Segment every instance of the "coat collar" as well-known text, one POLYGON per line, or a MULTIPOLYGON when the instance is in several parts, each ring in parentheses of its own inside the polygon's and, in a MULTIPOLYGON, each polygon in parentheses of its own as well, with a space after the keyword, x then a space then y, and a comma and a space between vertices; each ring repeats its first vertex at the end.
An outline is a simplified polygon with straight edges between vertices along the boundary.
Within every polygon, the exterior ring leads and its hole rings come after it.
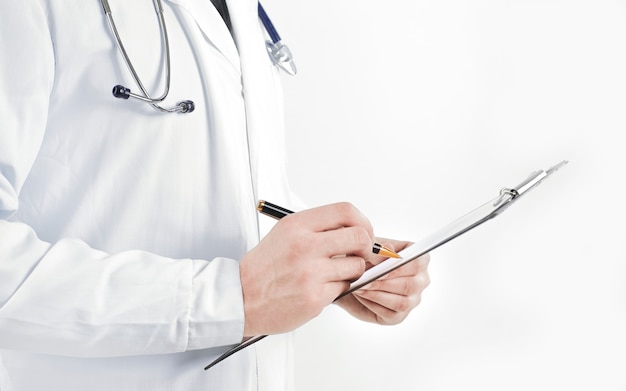
MULTIPOLYGON (((202 32, 205 39, 213 46, 222 53, 234 67, 239 68, 240 60, 237 48, 232 34, 228 29, 221 16, 212 4, 210 0, 164 0, 164 1, 177 6, 185 10, 195 21, 198 27, 202 32)), ((233 11, 228 3, 229 11, 232 17, 233 11)), ((234 3, 240 2, 238 0, 234 3)))

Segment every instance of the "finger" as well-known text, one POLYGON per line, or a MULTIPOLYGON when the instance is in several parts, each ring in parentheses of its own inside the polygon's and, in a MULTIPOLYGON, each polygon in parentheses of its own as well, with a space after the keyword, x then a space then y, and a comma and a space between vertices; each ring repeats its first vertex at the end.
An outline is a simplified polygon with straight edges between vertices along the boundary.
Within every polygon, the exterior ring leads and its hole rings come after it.
POLYGON ((365 228, 368 232, 370 237, 373 238, 373 230, 370 222, 361 212, 350 203, 343 202, 305 210, 297 214, 308 220, 310 228, 317 232, 321 232, 346 227, 352 227, 359 226, 365 228))
POLYGON ((356 297, 365 299, 370 302, 368 306, 372 311, 380 315, 390 316, 391 313, 403 313, 408 312, 417 306, 421 300, 421 294, 417 293, 410 295, 404 295, 375 290, 365 290, 363 291, 354 292, 356 297))
MULTIPOLYGON (((376 265, 389 258, 386 256, 380 255, 379 252, 371 251, 370 252, 365 258, 368 264, 368 269, 371 267, 376 265)), ((392 251, 394 251, 393 247, 387 244, 382 244, 384 247, 392 251)), ((379 244, 381 243, 379 242, 375 242, 379 244)))
MULTIPOLYGON (((380 237, 376 237, 375 240, 376 243, 380 244, 386 248, 395 252, 402 251, 411 244, 411 242, 395 240, 380 237)), ((389 257, 371 255, 373 256, 369 257, 371 258, 366 259, 371 265, 375 265, 380 263, 389 257)))
POLYGON ((360 303, 372 313, 376 319, 379 324, 395 324, 399 323, 406 318, 409 312, 409 309, 405 310, 395 310, 388 307, 377 302, 361 296, 355 295, 356 300, 360 303))
POLYGON ((406 278, 415 278, 421 273, 427 274, 427 272, 420 270, 417 266, 413 265, 416 262, 410 262, 401 267, 392 271, 369 283, 361 288, 359 289, 370 290, 384 290, 384 286, 390 281, 400 280, 406 278))
POLYGON ((388 248, 392 249, 397 252, 397 251, 401 251, 403 250, 412 244, 412 242, 407 241, 397 240, 386 238, 378 237, 376 238, 375 238, 377 242, 390 247, 388 248))
POLYGON ((324 285, 322 289, 322 293, 326 299, 330 302, 334 301, 336 298, 349 289, 351 283, 344 281, 337 281, 333 282, 330 282, 324 285))
POLYGON ((394 270, 381 278, 381 280, 389 280, 397 278, 405 277, 410 276, 414 276, 420 273, 423 269, 420 264, 417 260, 415 260, 404 265, 394 270))
POLYGON ((381 277, 380 280, 388 280, 400 277, 410 276, 414 276, 423 273, 427 272, 427 270, 430 260, 429 254, 426 254, 404 265, 381 277))
POLYGON ((417 276, 403 277, 386 280, 377 280, 360 289, 359 291, 377 291, 406 296, 418 294, 426 288, 430 283, 430 279, 428 275, 424 273, 417 276))
POLYGON ((323 254, 328 257, 332 257, 338 255, 355 254, 365 258, 371 256, 373 243, 369 234, 363 227, 349 227, 347 228, 337 229, 316 234, 316 241, 320 242, 319 246, 323 246, 323 254))
POLYGON ((322 274, 325 281, 336 282, 350 282, 359 278, 365 270, 365 262, 362 258, 355 256, 344 257, 329 259, 324 262, 322 274))

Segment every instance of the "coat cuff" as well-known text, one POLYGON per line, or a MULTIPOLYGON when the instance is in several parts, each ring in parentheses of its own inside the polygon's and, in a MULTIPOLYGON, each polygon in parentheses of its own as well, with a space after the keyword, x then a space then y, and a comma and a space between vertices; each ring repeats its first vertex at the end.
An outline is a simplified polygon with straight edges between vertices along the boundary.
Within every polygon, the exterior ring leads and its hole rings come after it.
POLYGON ((188 350, 200 349, 240 343, 243 339, 244 323, 244 306, 239 267, 239 263, 235 260, 227 258, 216 258, 209 262, 198 260, 194 262, 194 274, 192 282, 192 291, 190 313, 189 312, 188 350))

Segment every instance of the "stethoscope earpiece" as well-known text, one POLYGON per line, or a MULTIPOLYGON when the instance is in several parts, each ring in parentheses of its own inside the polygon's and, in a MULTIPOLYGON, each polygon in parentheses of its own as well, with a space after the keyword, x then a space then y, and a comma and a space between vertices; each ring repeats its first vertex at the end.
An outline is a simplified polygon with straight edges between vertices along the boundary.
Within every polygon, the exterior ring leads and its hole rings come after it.
POLYGON ((190 113, 194 111, 195 109, 195 105, 193 101, 189 100, 185 100, 185 101, 180 102, 176 105, 180 108, 179 112, 184 113, 190 113))
POLYGON ((126 99, 130 98, 130 89, 125 87, 121 85, 117 85, 113 87, 112 92, 113 96, 117 98, 126 99))
MULTIPOLYGON (((191 100, 186 100, 178 103, 175 108, 169 109, 173 112, 186 113, 192 113, 195 109, 195 103, 191 100)), ((121 85, 117 85, 112 88, 112 93, 114 97, 122 99, 128 99, 131 95, 131 90, 128 88, 121 85)))

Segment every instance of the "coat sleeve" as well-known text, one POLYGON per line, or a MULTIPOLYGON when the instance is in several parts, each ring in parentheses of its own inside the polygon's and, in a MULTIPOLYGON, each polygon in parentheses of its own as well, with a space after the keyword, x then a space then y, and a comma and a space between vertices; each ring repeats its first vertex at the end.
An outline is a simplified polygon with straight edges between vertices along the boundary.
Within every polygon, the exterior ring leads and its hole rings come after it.
POLYGON ((238 261, 219 257, 210 261, 198 259, 173 259, 142 251, 131 251, 109 254, 90 247, 80 240, 65 238, 53 243, 40 241, 32 227, 10 220, 19 207, 19 194, 36 157, 45 133, 50 93, 55 81, 55 56, 45 7, 35 0, 0 2, 0 151, 0 349, 22 350, 49 354, 84 357, 99 357, 167 353, 239 343, 243 335, 244 315, 238 261))

